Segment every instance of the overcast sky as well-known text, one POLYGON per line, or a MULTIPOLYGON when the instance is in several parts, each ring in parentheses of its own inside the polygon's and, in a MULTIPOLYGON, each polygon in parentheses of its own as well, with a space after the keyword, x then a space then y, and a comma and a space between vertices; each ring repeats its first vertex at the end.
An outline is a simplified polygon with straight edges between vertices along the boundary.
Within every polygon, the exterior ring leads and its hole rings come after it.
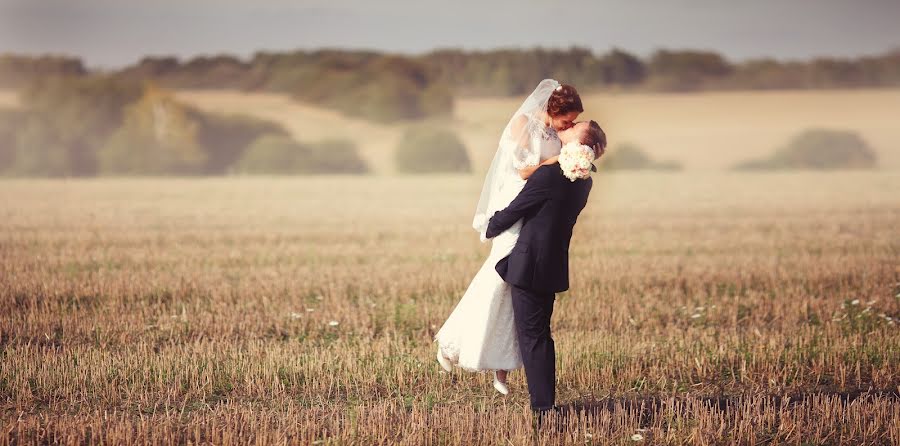
POLYGON ((878 53, 900 47, 900 0, 572 0, 564 2, 516 0, 447 0, 441 1, 357 0, 0 0, 0 52, 37 53, 63 53, 80 56, 92 67, 116 67, 133 63, 147 55, 174 55, 184 58, 199 54, 227 53, 244 57, 256 51, 327 47, 363 48, 412 53, 447 47, 487 49, 501 47, 567 47, 575 44, 602 52, 614 46, 645 56, 659 47, 716 50, 735 60, 766 56, 792 59, 823 55, 848 56, 878 53))

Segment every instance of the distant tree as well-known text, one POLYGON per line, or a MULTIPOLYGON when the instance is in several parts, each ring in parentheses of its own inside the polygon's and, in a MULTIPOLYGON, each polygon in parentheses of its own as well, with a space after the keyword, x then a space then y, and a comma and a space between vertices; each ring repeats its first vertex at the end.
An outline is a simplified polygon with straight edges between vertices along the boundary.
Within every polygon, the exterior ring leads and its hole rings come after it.
POLYGON ((735 71, 727 83, 730 88, 761 89, 802 88, 808 88, 806 69, 802 65, 790 62, 782 62, 772 59, 757 59, 747 61, 735 67, 735 71))
POLYGON ((304 159, 308 158, 310 150, 288 136, 267 134, 259 137, 244 152, 235 165, 234 171, 238 173, 263 174, 293 174, 302 171, 304 159))
POLYGON ((678 91, 685 90, 693 90, 703 87, 706 82, 723 79, 732 74, 734 67, 723 57, 717 53, 704 51, 681 51, 659 50, 651 58, 649 64, 652 86, 658 89, 678 91))
POLYGON ((282 58, 258 55, 253 63, 264 64, 273 71, 261 84, 268 89, 287 89, 296 99, 339 110, 347 115, 383 123, 419 119, 434 115, 448 114, 452 111, 453 99, 449 89, 440 83, 423 63, 413 58, 366 52, 319 51, 310 54, 294 53, 282 58))
POLYGON ((828 130, 824 129, 810 129, 801 133, 789 141, 787 145, 777 150, 771 158, 758 160, 751 160, 737 164, 734 168, 738 170, 816 169, 870 169, 877 166, 877 155, 864 139, 857 133, 852 131, 828 130))
POLYGON ((99 153, 101 171, 105 174, 138 174, 149 175, 172 174, 196 174, 202 172, 207 160, 207 154, 198 142, 198 133, 199 123, 188 115, 187 109, 175 101, 172 95, 148 84, 141 99, 125 108, 125 118, 121 127, 114 132, 99 153))
POLYGON ((540 80, 550 77, 580 86, 592 85, 602 81, 603 73, 591 51, 585 48, 574 47, 567 49, 546 49, 540 48, 516 50, 504 49, 485 51, 464 52, 460 50, 439 50, 426 54, 420 58, 435 74, 437 80, 450 86, 457 94, 498 96, 521 95, 530 92, 540 80))
POLYGON ((198 56, 181 63, 175 57, 147 57, 140 60, 136 65, 120 70, 114 74, 119 79, 138 82, 151 81, 167 87, 190 88, 219 88, 240 89, 244 87, 251 71, 251 65, 233 56, 227 55, 217 55, 215 56, 198 56))
POLYGON ((874 85, 895 87, 900 85, 900 48, 880 56, 863 57, 860 61, 866 68, 867 73, 871 73, 871 76, 874 80, 874 85))
POLYGON ((12 175, 57 176, 88 176, 100 174, 223 174, 239 157, 248 144, 263 134, 286 134, 282 127, 272 122, 240 116, 227 116, 204 112, 178 103, 173 96, 150 83, 141 84, 107 76, 87 76, 79 78, 48 77, 35 79, 21 94, 22 111, 11 116, 0 125, 0 172, 12 175), (10 137, 10 126, 16 126, 10 137))
POLYGON ((273 135, 288 136, 287 131, 280 125, 274 122, 242 115, 228 115, 204 112, 193 108, 187 108, 187 116, 198 123, 197 141, 207 154, 207 158, 202 174, 226 174, 242 155, 249 145, 264 135, 273 135))
POLYGON ((359 157, 356 146, 352 142, 340 140, 325 141, 313 144, 301 144, 284 135, 263 135, 251 144, 237 163, 234 170, 239 173, 262 174, 304 174, 311 175, 334 174, 360 174, 368 172, 367 164, 359 157))
POLYGON ((831 58, 820 58, 812 60, 807 69, 807 80, 809 88, 826 88, 838 86, 851 86, 862 85, 866 83, 866 75, 863 71, 863 67, 854 61, 831 58))
POLYGON ((643 82, 646 76, 646 68, 644 64, 640 59, 633 55, 618 49, 614 49, 599 59, 599 70, 602 74, 602 79, 603 83, 613 85, 635 85, 643 82))
POLYGON ((352 141, 344 140, 325 140, 310 145, 308 159, 304 161, 302 171, 308 174, 362 174, 370 171, 367 163, 360 157, 357 147, 352 141))
POLYGON ((387 123, 424 117, 424 111, 421 104, 422 92, 409 80, 386 77, 362 88, 352 93, 348 93, 345 98, 347 105, 340 106, 346 114, 363 118, 378 122, 387 123), (350 102, 356 106, 349 106, 350 102))
POLYGON ((165 83, 167 76, 182 69, 177 57, 166 56, 168 57, 146 57, 141 59, 136 65, 122 69, 116 75, 121 78, 130 78, 134 80, 152 80, 158 83, 165 83))
POLYGON ((18 88, 23 87, 39 78, 52 77, 81 77, 88 73, 81 60, 76 58, 64 56, 33 56, 17 54, 0 54, 0 88, 18 88))
POLYGON ((456 134, 449 129, 428 125, 418 125, 410 128, 402 137, 395 153, 397 171, 405 173, 469 172, 472 168, 465 146, 456 134))
POLYGON ((251 68, 248 64, 231 55, 217 55, 211 57, 201 56, 188 60, 182 67, 182 73, 174 79, 179 87, 200 88, 231 88, 238 89, 242 87, 245 77, 251 68))
POLYGON ((140 98, 143 90, 140 84, 120 81, 106 76, 89 76, 80 78, 37 78, 21 92, 21 102, 29 117, 21 136, 17 141, 17 153, 15 170, 23 174, 63 176, 89 176, 98 173, 97 150, 122 123, 124 107, 140 98))
POLYGON ((7 173, 12 173, 13 166, 15 162, 17 142, 17 134, 22 130, 24 125, 27 121, 27 114, 23 111, 11 109, 0 109, 0 174, 7 173))
POLYGON ((8 169, 8 173, 19 176, 33 176, 50 177, 69 176, 73 175, 73 163, 71 159, 73 152, 69 146, 69 138, 62 134, 59 126, 54 123, 52 117, 39 113, 29 113, 23 123, 21 128, 16 131, 16 142, 14 155, 12 157, 12 167, 8 169))

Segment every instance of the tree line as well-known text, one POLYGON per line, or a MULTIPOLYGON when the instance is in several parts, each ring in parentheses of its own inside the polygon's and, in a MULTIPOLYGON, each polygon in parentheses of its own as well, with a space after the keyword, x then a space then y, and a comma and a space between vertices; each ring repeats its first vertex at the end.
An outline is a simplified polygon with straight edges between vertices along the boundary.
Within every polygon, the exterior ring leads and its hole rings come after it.
MULTIPOLYGON (((853 58, 818 58, 802 61, 763 59, 734 62, 715 52, 691 50, 659 50, 645 59, 616 48, 600 55, 584 48, 573 47, 566 49, 502 49, 487 51, 437 50, 421 55, 398 55, 372 51, 326 50, 280 52, 258 52, 246 60, 229 55, 201 56, 182 61, 174 57, 147 57, 134 64, 105 74, 121 80, 136 81, 152 80, 162 86, 173 88, 232 89, 286 93, 299 100, 324 106, 354 116, 380 122, 391 122, 452 113, 453 97, 521 95, 527 93, 542 79, 550 77, 575 85, 583 92, 606 89, 641 90, 672 92, 715 90, 736 90, 855 88, 900 86, 900 49, 879 55, 853 58)), ((22 87, 37 76, 89 76, 95 74, 78 59, 64 56, 31 56, 8 54, 0 56, 0 87, 22 87)))
MULTIPOLYGON (((366 174, 370 169, 352 142, 343 140, 297 141, 277 123, 238 115, 224 115, 202 111, 178 102, 171 92, 151 82, 128 81, 106 76, 95 75, 83 77, 47 77, 32 81, 20 94, 22 106, 15 109, 0 109, 0 175, 59 177, 109 175, 189 175, 252 174, 366 174)), ((860 135, 851 131, 810 129, 798 135, 767 158, 746 161, 733 167, 738 170, 813 169, 868 169, 877 167, 877 154, 860 135)), ((471 167, 466 148, 460 138, 451 130, 426 122, 408 127, 395 150, 394 162, 399 173, 469 172, 471 167)), ((678 170, 682 167, 676 161, 654 161, 639 147, 624 142, 600 163, 605 170, 645 169, 678 170)))
MULTIPOLYGON (((240 174, 294 175, 343 174, 365 174, 371 171, 354 143, 348 140, 298 141, 277 123, 241 115, 228 115, 206 112, 180 102, 172 92, 149 81, 137 81, 102 75, 78 77, 48 77, 34 79, 20 91, 20 107, 0 110, 0 176, 74 177, 144 175, 173 175, 182 176, 240 174)), ((411 125, 395 152, 396 171, 404 173, 468 172, 470 165, 466 149, 459 137, 450 130, 427 123, 411 125)))
POLYGON ((271 141, 287 141, 290 146, 280 151, 289 153, 292 162, 311 173, 361 173, 369 169, 360 159, 354 145, 346 141, 294 142, 285 129, 273 122, 240 115, 227 115, 205 112, 177 101, 172 93, 149 82, 130 81, 102 75, 81 77, 50 77, 34 80, 20 92, 21 108, 0 109, 0 175, 18 176, 67 177, 107 175, 214 175, 245 172, 262 173, 280 173, 258 168, 261 160, 277 166, 280 159, 268 160, 271 141))

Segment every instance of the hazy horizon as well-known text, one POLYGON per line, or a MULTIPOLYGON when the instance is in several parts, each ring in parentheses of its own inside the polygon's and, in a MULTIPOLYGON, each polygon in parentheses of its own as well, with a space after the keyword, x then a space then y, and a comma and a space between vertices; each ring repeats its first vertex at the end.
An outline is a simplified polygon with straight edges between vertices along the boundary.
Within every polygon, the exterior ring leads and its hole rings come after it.
POLYGON ((488 3, 466 0, 453 3, 384 1, 375 5, 359 0, 310 0, 299 2, 284 0, 195 0, 187 5, 171 0, 125 4, 111 0, 81 0, 77 4, 59 0, 0 0, 0 52, 35 54, 66 54, 82 58, 90 68, 114 68, 134 63, 144 57, 170 55, 183 59, 201 55, 228 54, 245 58, 258 51, 284 51, 321 48, 365 49, 414 54, 445 47, 472 50, 518 47, 566 48, 574 45, 602 52, 615 47, 644 56, 659 48, 714 50, 735 61, 754 58, 805 59, 822 56, 847 57, 881 53, 900 48, 900 27, 894 26, 900 14, 900 2, 873 0, 852 2, 834 0, 781 2, 770 0, 729 5, 711 0, 679 0, 651 6, 619 0, 566 2, 566 8, 543 2, 502 1, 488 3), (552 31, 546 31, 549 16, 552 31))

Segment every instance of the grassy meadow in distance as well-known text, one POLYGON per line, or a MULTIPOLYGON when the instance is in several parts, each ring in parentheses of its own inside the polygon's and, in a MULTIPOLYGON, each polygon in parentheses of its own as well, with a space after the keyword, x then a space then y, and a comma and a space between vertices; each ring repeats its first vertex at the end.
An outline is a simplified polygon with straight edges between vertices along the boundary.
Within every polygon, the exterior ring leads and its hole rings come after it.
MULTIPOLYGON (((469 226, 486 167, 500 131, 520 99, 460 99, 453 122, 475 161, 473 175, 394 176, 392 151, 405 126, 373 125, 273 95, 181 90, 177 97, 206 109, 251 114, 282 122, 300 141, 351 137, 376 171, 376 176, 39 179, 0 179, 0 364, 1 444, 263 443, 336 444, 743 444, 899 444, 900 438, 900 128, 894 122, 900 90, 807 92, 589 95, 584 116, 600 120, 612 143, 635 142, 657 159, 683 162, 684 172, 597 172, 589 204, 576 225, 571 254, 572 288, 558 297, 552 321, 557 350, 558 402, 574 415, 558 431, 532 432, 523 371, 511 373, 509 397, 493 391, 489 374, 443 373, 434 359, 433 337, 490 251, 469 226), (808 126, 857 130, 880 155, 880 168, 872 171, 786 172, 728 172, 727 167, 744 159, 764 157, 808 126)), ((15 95, 0 91, 0 106, 15 106, 15 95)))

